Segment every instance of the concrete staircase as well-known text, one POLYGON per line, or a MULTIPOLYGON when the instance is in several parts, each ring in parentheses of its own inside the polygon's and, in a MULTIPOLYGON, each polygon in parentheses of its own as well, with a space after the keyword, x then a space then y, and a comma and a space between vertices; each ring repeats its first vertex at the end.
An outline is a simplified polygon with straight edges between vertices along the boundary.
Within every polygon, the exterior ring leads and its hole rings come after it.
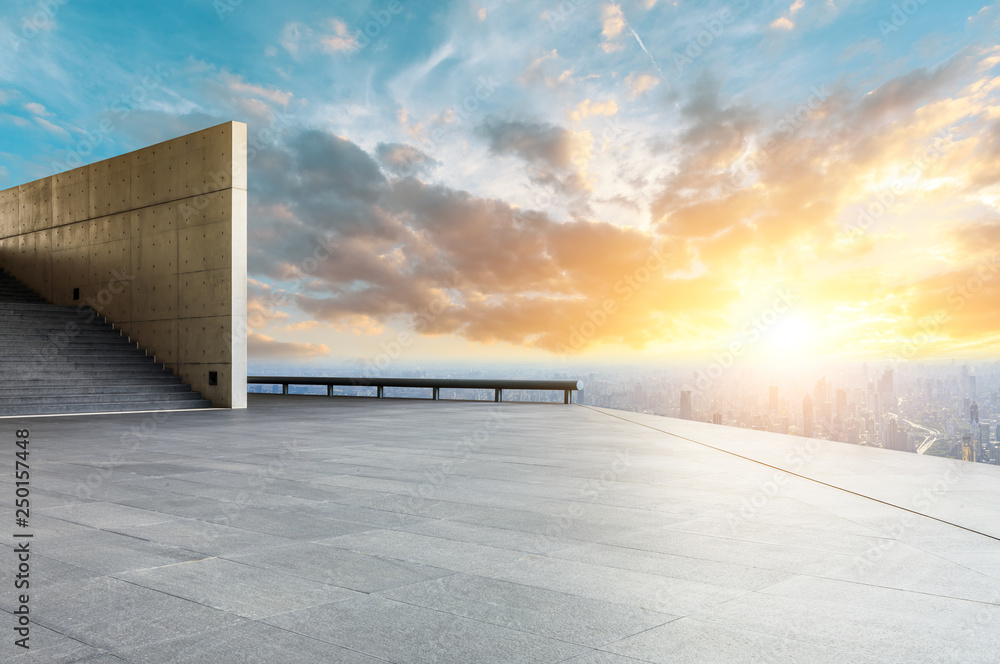
POLYGON ((12 277, 0 270, 0 416, 15 415, 207 408, 212 404, 151 358, 88 307, 82 311, 76 306, 55 306, 47 303, 12 277))

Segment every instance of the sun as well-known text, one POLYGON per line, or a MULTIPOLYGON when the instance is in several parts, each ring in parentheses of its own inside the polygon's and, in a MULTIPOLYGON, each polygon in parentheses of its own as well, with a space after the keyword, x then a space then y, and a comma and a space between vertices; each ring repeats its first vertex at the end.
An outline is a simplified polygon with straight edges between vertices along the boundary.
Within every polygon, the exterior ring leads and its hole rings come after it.
POLYGON ((766 330, 762 336, 763 343, 766 347, 767 354, 774 357, 795 358, 815 352, 818 340, 818 329, 809 317, 799 314, 794 314, 781 318, 766 330))

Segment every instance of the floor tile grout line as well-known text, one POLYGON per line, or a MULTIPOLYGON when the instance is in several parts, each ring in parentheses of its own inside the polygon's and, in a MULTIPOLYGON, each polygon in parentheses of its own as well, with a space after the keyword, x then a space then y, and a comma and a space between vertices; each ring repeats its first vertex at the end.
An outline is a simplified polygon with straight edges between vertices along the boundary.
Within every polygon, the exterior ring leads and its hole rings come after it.
POLYGON ((933 516, 899 505, 870 496, 804 475, 718 447, 657 428, 650 425, 594 409, 587 406, 581 406, 610 417, 619 419, 640 426, 683 440, 739 458, 760 465, 827 487, 923 517, 937 521, 1000 542, 1000 537, 995 536, 933 516))

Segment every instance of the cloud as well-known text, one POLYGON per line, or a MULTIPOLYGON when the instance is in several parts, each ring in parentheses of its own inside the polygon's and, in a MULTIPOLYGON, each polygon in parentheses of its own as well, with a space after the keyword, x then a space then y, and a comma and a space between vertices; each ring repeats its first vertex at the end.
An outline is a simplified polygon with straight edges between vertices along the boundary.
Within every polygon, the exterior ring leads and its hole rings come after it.
POLYGON ((647 74, 640 74, 632 73, 626 77, 625 82, 631 93, 631 98, 635 99, 643 94, 659 85, 660 81, 657 77, 647 74))
POLYGON ((409 145, 394 143, 378 143, 375 151, 379 161, 391 173, 398 176, 425 175, 431 172, 440 163, 418 149, 409 145))
POLYGON ((592 102, 588 99, 584 99, 568 116, 574 122, 578 123, 587 117, 598 116, 612 116, 618 113, 617 103, 613 100, 609 100, 604 102, 592 102))
POLYGON ((572 86, 576 82, 573 76, 573 69, 549 64, 556 63, 560 60, 557 49, 552 49, 531 61, 519 77, 521 84, 526 86, 539 85, 554 89, 572 86))
POLYGON ((247 353, 250 358, 258 360, 266 359, 301 360, 312 359, 319 356, 329 355, 330 349, 326 344, 320 344, 277 341, 271 337, 258 333, 248 332, 247 344, 247 353))
POLYGON ((602 20, 602 35, 606 40, 610 40, 620 35, 625 26, 624 16, 620 6, 616 4, 608 4, 603 6, 601 18, 602 20))
POLYGON ((238 95, 253 98, 261 98, 279 106, 286 107, 294 96, 292 92, 280 90, 272 87, 266 87, 246 82, 242 77, 226 72, 221 72, 219 79, 227 86, 229 90, 238 95))
POLYGON ((279 41, 281 45, 288 53, 297 58, 303 41, 313 32, 300 23, 294 22, 287 24, 283 29, 279 41))
POLYGON ((24 108, 34 115, 41 117, 50 117, 53 115, 42 104, 34 102, 29 102, 24 105, 24 108))
POLYGON ((320 37, 320 41, 325 52, 330 53, 337 53, 355 50, 358 46, 358 42, 355 36, 349 32, 347 25, 341 19, 330 19, 329 26, 332 31, 320 37))
POLYGON ((553 188, 561 193, 569 195, 578 194, 589 190, 586 169, 593 153, 593 138, 588 131, 575 132, 552 124, 526 121, 501 121, 494 120, 483 123, 477 130, 488 139, 490 151, 496 155, 516 155, 532 166, 528 173, 530 180, 539 185, 553 188))
MULTIPOLYGON (((322 132, 305 131, 260 158, 256 180, 269 183, 251 217, 257 219, 254 232, 269 239, 252 243, 250 269, 255 279, 299 280, 292 304, 311 319, 359 334, 372 334, 386 324, 405 325, 424 335, 455 334, 480 343, 506 342, 554 350, 581 349, 603 339, 628 344, 665 336, 678 329, 651 308, 625 306, 623 292, 636 302, 659 296, 665 302, 685 300, 669 293, 653 255, 654 238, 645 232, 598 221, 582 220, 560 223, 535 210, 517 210, 501 200, 487 199, 414 177, 386 180, 380 173, 378 159, 350 142, 322 132), (569 341, 573 328, 588 320, 587 314, 610 298, 621 302, 623 312, 596 334, 575 345, 569 341), (624 281, 641 268, 644 295, 624 281)), ((524 122, 496 122, 485 128, 498 150, 543 168, 572 168, 572 135, 556 127, 524 122)), ((729 301, 727 297, 707 281, 693 292, 713 292, 715 301, 729 301)), ((381 149, 383 156, 400 149, 388 144, 381 149)))
POLYGON ((64 139, 70 139, 70 134, 64 129, 43 118, 35 116, 35 121, 38 125, 50 132, 64 139))
POLYGON ((285 25, 279 38, 279 44, 295 59, 300 59, 308 53, 319 52, 330 54, 336 54, 355 51, 358 47, 357 32, 352 32, 344 21, 338 18, 331 18, 319 24, 326 28, 325 30, 312 28, 299 22, 292 22, 285 25))
POLYGON ((571 167, 574 157, 581 149, 579 135, 566 129, 547 123, 520 121, 493 121, 482 124, 480 131, 488 138, 490 151, 498 155, 515 154, 532 163, 543 163, 555 169, 567 169, 571 167))
POLYGON ((795 23, 791 20, 805 5, 805 0, 795 0, 792 5, 788 8, 786 16, 780 17, 771 23, 770 27, 774 29, 785 30, 791 30, 795 28, 795 23))

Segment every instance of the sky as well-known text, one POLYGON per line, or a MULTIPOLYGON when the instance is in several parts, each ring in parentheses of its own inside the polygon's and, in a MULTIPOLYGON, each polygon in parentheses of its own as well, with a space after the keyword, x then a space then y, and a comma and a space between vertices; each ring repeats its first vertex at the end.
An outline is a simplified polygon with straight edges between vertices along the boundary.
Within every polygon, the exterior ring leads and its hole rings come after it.
POLYGON ((500 362, 736 360, 794 364, 817 357, 853 360, 996 357, 1000 331, 1000 7, 984 2, 817 0, 703 2, 542 0, 332 2, 225 0, 129 3, 71 0, 3 0, 0 20, 0 189, 16 185, 235 119, 248 124, 249 353, 251 361, 335 362, 378 358, 500 362))

